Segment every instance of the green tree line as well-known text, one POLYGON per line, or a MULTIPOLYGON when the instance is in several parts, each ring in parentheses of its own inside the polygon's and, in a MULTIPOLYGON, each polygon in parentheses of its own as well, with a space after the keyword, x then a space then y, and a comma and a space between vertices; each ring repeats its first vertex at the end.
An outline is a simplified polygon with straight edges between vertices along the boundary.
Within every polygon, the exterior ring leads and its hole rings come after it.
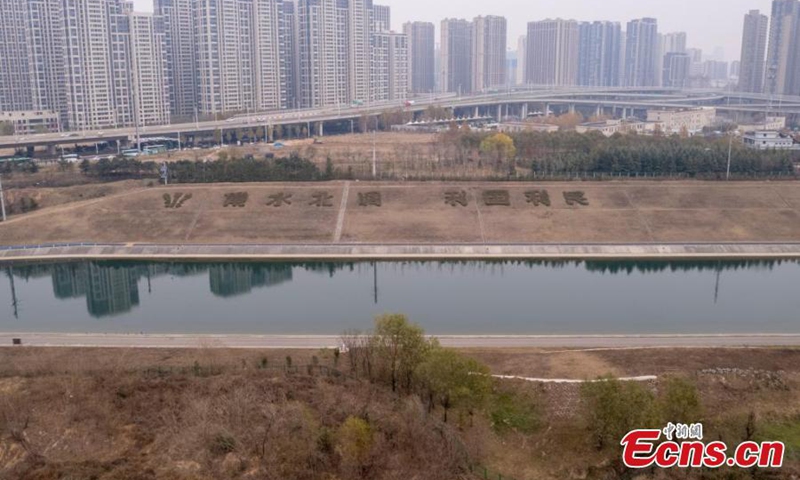
MULTIPOLYGON (((731 172, 735 174, 768 174, 793 173, 793 153, 784 151, 760 151, 749 149, 736 140, 731 146, 728 138, 707 138, 699 137, 685 138, 675 135, 669 137, 629 135, 618 134, 608 137, 596 132, 581 134, 570 130, 554 133, 532 132, 508 133, 514 144, 504 145, 505 152, 512 152, 507 160, 512 167, 529 168, 534 173, 592 172, 612 174, 678 174, 690 176, 725 173, 727 169, 729 147, 731 154, 731 172)), ((493 162, 499 169, 498 160, 503 160, 504 155, 497 155, 497 148, 486 148, 491 144, 499 142, 492 140, 492 134, 461 128, 453 128, 439 135, 438 142, 459 161, 481 159, 493 162)))
MULTIPOLYGON (((270 158, 258 159, 251 157, 204 161, 181 160, 168 165, 170 183, 262 182, 269 181, 315 181, 331 179, 334 174, 330 161, 324 172, 310 161, 293 154, 287 158, 270 158)), ((152 161, 142 162, 133 158, 116 157, 112 159, 102 159, 96 162, 83 161, 79 167, 85 175, 108 181, 138 178, 158 178, 160 174, 160 165, 152 161)))

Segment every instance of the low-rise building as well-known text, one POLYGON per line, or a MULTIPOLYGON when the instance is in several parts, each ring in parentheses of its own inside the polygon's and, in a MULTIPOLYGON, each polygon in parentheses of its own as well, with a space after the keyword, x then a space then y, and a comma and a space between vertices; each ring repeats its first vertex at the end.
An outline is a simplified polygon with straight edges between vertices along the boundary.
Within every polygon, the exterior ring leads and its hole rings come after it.
POLYGON ((531 132, 553 133, 559 131, 559 126, 555 125, 541 123, 527 122, 503 122, 498 125, 498 131, 506 133, 531 132))
POLYGON ((60 126, 60 121, 58 113, 50 111, 10 111, 8 112, 0 112, 0 135, 27 135, 43 133, 57 133, 61 131, 60 126), (1 127, 6 126, 6 128, 1 127))
POLYGON ((800 150, 800 144, 796 143, 792 136, 786 135, 776 131, 755 131, 746 133, 743 137, 743 143, 749 148, 760 150, 800 150))
POLYGON ((599 132, 608 137, 618 134, 627 134, 634 133, 644 135, 653 135, 659 131, 664 132, 664 122, 655 122, 635 120, 606 120, 606 121, 586 123, 576 126, 577 133, 599 132))
POLYGON ((741 124, 738 126, 738 130, 742 135, 748 132, 763 131, 778 131, 783 130, 786 126, 786 117, 767 117, 765 121, 751 124, 741 124))
POLYGON ((692 135, 702 132, 703 128, 713 124, 716 117, 716 109, 712 107, 701 107, 697 108, 672 110, 648 110, 646 119, 650 122, 661 122, 664 126, 663 131, 666 135, 679 134, 685 132, 692 135))

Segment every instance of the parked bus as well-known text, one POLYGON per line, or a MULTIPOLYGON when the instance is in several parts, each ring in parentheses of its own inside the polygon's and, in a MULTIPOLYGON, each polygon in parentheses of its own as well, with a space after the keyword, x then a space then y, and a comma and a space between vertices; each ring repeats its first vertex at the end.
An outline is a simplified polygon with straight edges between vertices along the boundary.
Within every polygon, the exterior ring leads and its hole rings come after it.
POLYGON ((159 144, 155 145, 147 146, 142 149, 142 153, 145 155, 150 155, 167 152, 167 146, 159 144))

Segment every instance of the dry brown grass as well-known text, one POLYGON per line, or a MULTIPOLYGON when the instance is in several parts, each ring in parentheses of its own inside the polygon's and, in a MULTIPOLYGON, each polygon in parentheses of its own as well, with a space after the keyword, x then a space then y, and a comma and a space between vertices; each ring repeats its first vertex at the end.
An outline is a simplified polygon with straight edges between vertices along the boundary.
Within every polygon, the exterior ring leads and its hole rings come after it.
MULTIPOLYGON (((468 452, 441 437, 442 427, 455 440, 455 432, 440 424, 416 401, 397 397, 384 389, 355 380, 261 368, 262 353, 204 349, 188 351, 41 350, 33 354, 25 350, 1 353, 5 361, 0 368, 3 392, 0 402, 0 479, 221 479, 248 478, 269 479, 364 478, 421 478, 448 479, 458 477, 468 452), (373 444, 357 470, 345 468, 337 451, 336 429, 351 415, 367 419, 374 432, 373 444)), ((333 361, 328 352, 269 352, 269 365, 284 365, 285 359, 277 354, 292 354, 294 366, 317 355, 321 364, 333 361)))
MULTIPOLYGON (((196 349, 102 349, 0 348, 0 479, 240 479, 459 478, 466 455, 504 475, 519 479, 617 478, 609 470, 610 453, 593 449, 580 416, 579 387, 538 385, 525 382, 503 382, 498 391, 515 392, 535 404, 541 415, 536 430, 495 432, 487 416, 454 415, 455 423, 446 427, 438 422, 439 414, 429 415, 414 397, 397 397, 384 388, 349 379, 260 368, 265 357, 269 367, 280 367, 289 355, 295 367, 315 362, 327 367, 335 361, 332 351, 294 350, 254 351, 207 347, 196 349), (357 465, 343 461, 336 442, 336 430, 350 415, 368 419, 376 434, 368 455, 357 465)), ((659 349, 556 351, 537 349, 472 349, 462 351, 489 364, 494 373, 547 377, 588 378, 610 372, 620 375, 661 374, 679 375, 696 381, 702 396, 707 434, 734 443, 743 440, 744 426, 752 411, 762 426, 800 418, 800 349, 659 349), (769 373, 767 377, 744 374, 710 374, 702 372, 719 367, 769 373)), ((775 479, 799 474, 800 453, 792 451, 785 469, 775 479)), ((675 478, 659 473, 640 478, 675 478)), ((727 478, 739 479, 735 472, 726 472, 727 478)), ((700 478, 683 472, 681 478, 700 478)))
MULTIPOLYGON (((800 236, 800 183, 753 182, 732 184, 689 182, 657 183, 627 182, 597 184, 485 183, 383 183, 351 182, 341 240, 351 242, 403 242, 426 243, 470 242, 598 242, 617 243, 662 242, 796 241, 800 236), (508 190, 511 206, 486 206, 481 199, 484 190, 508 190), (547 189, 553 206, 535 207, 525 201, 525 192, 532 189, 547 189), (466 207, 445 205, 444 194, 451 190, 465 190, 470 204, 466 207), (358 205, 358 193, 381 192, 383 203, 381 207, 363 207, 358 205), (562 194, 576 190, 584 191, 590 205, 568 207, 562 194)), ((77 188, 37 192, 40 203, 47 208, 13 218, 6 229, 0 225, 0 244, 69 241, 179 243, 233 243, 298 242, 323 243, 332 242, 345 183, 182 185, 134 190, 130 182, 97 187, 84 191, 77 188), (193 197, 179 209, 164 209, 163 194, 191 193, 193 197), (248 192, 250 198, 244 208, 223 207, 225 193, 248 192), (293 194, 292 206, 274 208, 267 205, 268 196, 279 192, 293 194), (326 191, 333 195, 332 207, 319 208, 309 204, 314 192, 326 191), (93 200, 64 204, 79 195, 100 197, 93 200)))

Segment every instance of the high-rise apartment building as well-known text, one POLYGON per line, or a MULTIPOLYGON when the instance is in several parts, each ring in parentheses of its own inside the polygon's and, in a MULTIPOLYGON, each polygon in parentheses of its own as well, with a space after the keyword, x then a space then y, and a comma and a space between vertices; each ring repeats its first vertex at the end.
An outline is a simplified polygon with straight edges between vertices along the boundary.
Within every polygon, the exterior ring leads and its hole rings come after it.
POLYGON ((28 60, 31 77, 31 92, 33 100, 33 108, 37 110, 59 112, 61 125, 67 126, 65 93, 63 77, 64 72, 65 27, 61 0, 28 0, 27 37, 28 45, 38 46, 28 50, 28 60))
POLYGON ((253 0, 253 17, 254 21, 252 34, 253 56, 253 74, 255 110, 260 111, 275 110, 287 108, 291 100, 288 85, 291 81, 292 67, 288 49, 291 45, 290 38, 291 32, 287 32, 282 21, 284 2, 280 0, 253 0))
POLYGON ((407 35, 391 32, 379 32, 373 35, 373 44, 372 77, 371 82, 372 102, 406 100, 409 87, 408 64, 409 47, 407 35))
POLYGON ((578 21, 573 20, 550 19, 546 20, 528 23, 528 27, 525 70, 525 80, 527 84, 542 85, 569 86, 576 84, 578 76, 579 42, 580 38, 578 21))
POLYGON ((403 25, 403 32, 408 36, 409 48, 409 66, 410 90, 415 93, 424 93, 433 92, 435 88, 435 79, 436 75, 435 64, 435 27, 433 23, 421 22, 410 22, 403 25))
POLYGON ((3 22, 0 26, 0 111, 8 111, 31 110, 33 106, 33 99, 31 90, 26 28, 28 18, 26 14, 25 2, 13 0, 2 0, 0 4, 0 18, 3 22))
POLYGON ((133 13, 133 2, 121 0, 29 0, 25 2, 3 2, 0 30, 4 38, 0 45, 0 61, 12 66, 0 71, 0 110, 30 110, 58 112, 61 126, 75 130, 100 129, 135 125, 162 124, 170 122, 169 89, 167 78, 164 30, 160 16, 133 13), (25 49, 17 49, 20 38, 24 41, 25 49), (25 77, 12 78, 22 71, 25 77))
POLYGON ((197 95, 198 91, 195 58, 195 39, 192 0, 154 0, 154 12, 163 22, 165 34, 165 53, 167 61, 167 76, 169 84, 170 107, 173 115, 179 117, 193 118, 197 110, 197 95))
POLYGON ((757 10, 751 10, 744 18, 741 56, 738 75, 739 77, 738 90, 744 92, 762 93, 764 85, 765 59, 768 31, 768 17, 757 10))
POLYGON ((378 32, 388 32, 392 30, 391 25, 391 15, 389 6, 377 5, 373 5, 372 10, 373 18, 372 22, 373 26, 373 31, 378 32))
POLYGON ((349 53, 344 58, 348 64, 348 75, 345 80, 348 84, 349 99, 356 101, 368 102, 371 96, 370 85, 372 49, 372 35, 374 28, 372 23, 373 13, 372 0, 346 0, 346 2, 341 2, 346 16, 347 28, 346 32, 347 38, 345 43, 349 53))
POLYGON ((664 56, 663 79, 663 86, 673 88, 687 88, 689 85, 689 80, 691 69, 692 59, 687 53, 669 52, 664 56))
POLYGON ((115 117, 113 125, 136 125, 136 114, 134 102, 134 81, 132 69, 131 17, 133 6, 132 2, 126 1, 113 1, 107 3, 107 11, 110 53, 107 60, 110 67, 110 75, 111 107, 115 117))
POLYGON ((128 15, 130 31, 130 72, 132 83, 131 91, 133 98, 132 106, 134 123, 142 126, 168 124, 170 120, 170 100, 167 76, 167 64, 164 26, 160 18, 146 13, 132 13, 128 15))
POLYGON ((299 89, 300 67, 299 58, 300 54, 298 45, 299 41, 298 33, 297 10, 297 2, 284 0, 281 4, 280 25, 281 30, 280 34, 283 47, 280 62, 285 75, 285 79, 283 83, 285 87, 286 108, 293 109, 299 108, 299 89))
MULTIPOLYGON (((65 28, 64 82, 65 88, 67 125, 74 130, 82 130, 118 126, 117 118, 129 118, 129 105, 122 105, 118 116, 115 101, 122 94, 115 95, 112 89, 112 43, 110 27, 110 10, 116 16, 123 9, 119 0, 66 0, 62 3, 65 28)), ((123 83, 117 90, 128 88, 123 83)), ((122 46, 119 42, 115 41, 115 46, 122 46)), ((118 63, 114 68, 123 68, 118 63)))
POLYGON ((660 85, 666 86, 666 71, 668 67, 666 64, 667 59, 666 55, 670 53, 686 53, 687 35, 685 32, 671 32, 673 33, 658 34, 658 40, 657 67, 660 85))
POLYGON ((620 53, 622 32, 620 24, 616 22, 581 22, 579 30, 578 76, 577 81, 578 85, 607 87, 620 85, 620 53))
POLYGON ((800 41, 800 0, 774 0, 772 6, 771 24, 769 34, 769 43, 765 69, 765 88, 767 93, 776 94, 800 94, 800 48, 796 48, 800 41))
MULTIPOLYGON (((350 103, 404 99, 411 87, 410 36, 391 32, 390 8, 361 0, 154 0, 154 14, 135 13, 130 0, 1 0, 0 5, 0 110, 7 111, 47 110, 59 112, 62 126, 79 130, 166 123, 178 118, 183 122, 201 116, 305 107, 309 108, 350 103)), ((416 34, 418 78, 417 89, 431 91, 435 88, 434 25, 426 23, 416 34)), ((472 62, 466 61, 467 77, 464 91, 471 91, 469 72, 472 62)))
POLYGON ((340 0, 298 0, 297 5, 297 47, 299 54, 299 76, 298 80, 299 104, 301 108, 312 108, 345 104, 350 102, 348 79, 349 73, 347 39, 347 3, 340 0))
POLYGON ((671 53, 686 53, 687 43, 687 34, 684 32, 675 32, 671 33, 668 33, 661 35, 661 50, 664 55, 671 53))
POLYGON ((507 21, 504 17, 494 16, 481 16, 473 20, 472 84, 472 91, 482 91, 507 85, 506 84, 507 21))
POLYGON ((525 83, 526 68, 527 48, 527 35, 518 36, 517 45, 517 75, 515 79, 515 85, 524 85, 525 83))
POLYGON ((660 74, 661 70, 660 65, 662 59, 659 58, 660 48, 658 37, 657 20, 652 18, 644 18, 630 21, 627 25, 626 36, 627 40, 625 68, 625 85, 631 87, 646 87, 657 86, 661 83, 660 74))
POLYGON ((441 84, 443 91, 463 94, 473 92, 472 79, 473 33, 472 23, 466 20, 454 19, 446 19, 441 22, 441 53, 442 73, 441 84))

